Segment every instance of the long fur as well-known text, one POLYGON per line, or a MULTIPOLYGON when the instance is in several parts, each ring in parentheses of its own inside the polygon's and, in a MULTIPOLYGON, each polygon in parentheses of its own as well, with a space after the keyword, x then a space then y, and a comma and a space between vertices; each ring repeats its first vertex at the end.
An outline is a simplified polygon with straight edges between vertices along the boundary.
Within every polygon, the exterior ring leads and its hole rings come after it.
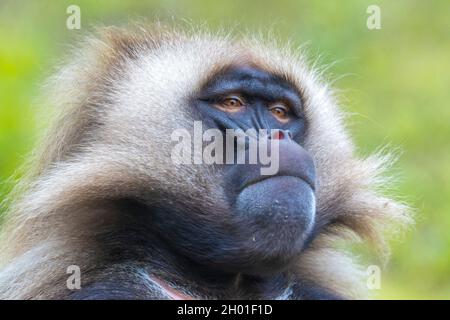
POLYGON ((344 297, 361 299, 367 295, 361 279, 363 274, 351 256, 336 248, 336 243, 361 239, 369 241, 381 252, 386 250, 384 236, 387 228, 407 225, 410 221, 407 207, 383 194, 381 190, 388 185, 382 173, 390 158, 383 155, 375 155, 362 159, 355 156, 355 148, 343 124, 344 117, 331 90, 307 64, 305 57, 261 39, 234 37, 200 31, 191 31, 156 25, 127 28, 104 28, 87 38, 73 54, 71 59, 54 77, 51 83, 51 103, 57 114, 41 148, 36 151, 26 175, 11 198, 6 221, 1 232, 0 253, 0 299, 62 298, 68 265, 75 264, 86 270, 94 270, 102 254, 92 243, 97 229, 106 224, 114 225, 116 217, 108 206, 108 200, 118 196, 144 198, 143 192, 164 192, 173 196, 188 195, 193 201, 220 202, 221 192, 213 173, 205 165, 202 176, 194 168, 176 167, 170 170, 166 165, 170 150, 170 133, 177 128, 188 127, 192 121, 185 110, 186 102, 214 73, 227 65, 249 63, 282 76, 295 84, 304 97, 308 131, 305 147, 314 157, 318 174, 316 222, 320 230, 311 246, 298 257, 298 274, 344 297))

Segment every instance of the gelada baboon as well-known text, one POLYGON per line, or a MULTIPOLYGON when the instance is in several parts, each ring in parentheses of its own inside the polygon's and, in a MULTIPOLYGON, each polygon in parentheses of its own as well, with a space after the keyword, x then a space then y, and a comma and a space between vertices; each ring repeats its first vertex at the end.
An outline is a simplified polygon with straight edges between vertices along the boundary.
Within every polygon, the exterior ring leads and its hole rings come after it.
POLYGON ((57 111, 54 123, 11 200, 1 235, 0 298, 12 299, 340 299, 365 297, 365 273, 342 248, 345 241, 366 240, 382 250, 385 227, 408 222, 407 207, 379 193, 386 182, 381 176, 387 157, 376 155, 361 159, 355 156, 355 148, 343 125, 343 117, 329 88, 314 70, 308 69, 304 57, 266 41, 156 25, 127 28, 104 28, 85 40, 50 83, 52 104, 57 111), (195 121, 201 121, 204 129, 256 129, 279 130, 275 136, 268 134, 265 139, 279 140, 279 170, 275 176, 260 175, 261 164, 193 164, 173 163, 171 134, 179 128, 192 129, 195 121), (81 288, 74 288, 68 284, 70 265, 80 269, 81 288))

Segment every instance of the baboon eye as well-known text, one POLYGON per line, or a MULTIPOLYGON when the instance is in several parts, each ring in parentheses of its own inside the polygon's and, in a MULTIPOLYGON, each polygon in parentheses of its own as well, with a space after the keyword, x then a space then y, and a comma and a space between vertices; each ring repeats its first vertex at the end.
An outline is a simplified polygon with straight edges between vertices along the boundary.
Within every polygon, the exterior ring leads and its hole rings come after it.
POLYGON ((283 122, 288 122, 290 119, 290 109, 285 105, 281 103, 276 103, 269 108, 269 110, 274 116, 278 121, 283 122))
POLYGON ((221 109, 228 112, 235 112, 240 110, 245 104, 242 98, 238 96, 234 95, 232 96, 228 96, 221 100, 218 106, 221 109))

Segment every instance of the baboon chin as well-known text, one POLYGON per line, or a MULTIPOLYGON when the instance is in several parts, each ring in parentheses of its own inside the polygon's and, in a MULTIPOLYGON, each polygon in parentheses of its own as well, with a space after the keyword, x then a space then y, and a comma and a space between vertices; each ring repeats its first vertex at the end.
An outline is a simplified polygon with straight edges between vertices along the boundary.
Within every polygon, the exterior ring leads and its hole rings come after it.
POLYGON ((315 71, 309 68, 304 57, 287 48, 279 48, 263 40, 226 37, 177 27, 151 26, 125 28, 103 28, 87 39, 55 77, 48 95, 50 102, 60 112, 31 161, 27 173, 11 197, 9 212, 1 234, 0 298, 19 299, 339 299, 367 297, 358 266, 336 244, 346 240, 361 239, 381 247, 385 228, 410 222, 407 207, 380 193, 383 169, 389 158, 380 154, 358 159, 333 94, 315 71), (195 138, 189 142, 186 153, 194 159, 191 163, 173 161, 177 142, 190 138, 197 122, 201 123, 203 138, 214 143, 214 150, 195 138), (68 288, 68 266, 78 266, 81 277, 81 288, 68 288), (201 158, 206 154, 217 161, 209 162, 201 158), (225 138, 230 132, 237 133, 230 141, 225 138), (180 140, 174 133, 181 132, 180 140))

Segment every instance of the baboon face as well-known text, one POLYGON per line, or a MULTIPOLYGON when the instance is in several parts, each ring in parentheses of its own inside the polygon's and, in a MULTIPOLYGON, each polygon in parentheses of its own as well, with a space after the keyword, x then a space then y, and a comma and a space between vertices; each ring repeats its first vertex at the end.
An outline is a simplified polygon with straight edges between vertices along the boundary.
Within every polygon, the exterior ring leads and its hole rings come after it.
POLYGON ((200 264, 222 270, 258 274, 277 272, 289 266, 310 239, 314 225, 316 209, 316 172, 312 156, 304 147, 309 124, 304 108, 304 99, 298 87, 284 75, 251 61, 244 53, 227 55, 227 46, 210 49, 217 55, 207 58, 207 49, 188 45, 183 53, 176 46, 139 59, 129 69, 118 90, 119 94, 108 120, 110 124, 108 140, 121 142, 122 153, 133 155, 138 148, 147 152, 132 160, 147 176, 149 188, 142 190, 141 202, 145 205, 146 223, 179 254, 200 264), (223 150, 225 154, 238 148, 236 140, 230 147, 225 144, 227 130, 267 130, 267 135, 260 135, 253 139, 267 144, 267 153, 279 163, 276 172, 264 176, 261 170, 264 166, 258 157, 256 163, 249 164, 249 139, 245 140, 243 147, 246 162, 234 163, 194 164, 175 164, 170 156, 175 142, 170 140, 174 130, 185 129, 193 135, 194 121, 201 121, 204 130, 214 129, 224 135, 223 150), (122 123, 121 130, 111 127, 118 122, 122 123), (276 140, 277 151, 271 143, 276 140), (174 66, 173 61, 181 61, 174 66))
MULTIPOLYGON (((230 209, 228 215, 232 233, 223 243, 223 255, 238 266, 255 264, 247 267, 254 272, 265 272, 288 266, 289 261, 301 251, 311 231, 315 213, 315 169, 312 157, 301 145, 306 129, 305 120, 301 113, 302 107, 302 99, 296 88, 277 76, 256 67, 232 67, 216 75, 203 87, 194 103, 207 123, 212 127, 225 133, 232 128, 235 132, 251 130, 266 130, 268 135, 260 135, 249 142, 245 141, 242 147, 245 159, 249 159, 251 150, 249 144, 255 141, 266 144, 269 152, 277 163, 277 169, 269 174, 263 174, 260 156, 254 163, 239 163, 235 157, 233 163, 220 166, 223 183, 230 209), (271 142, 278 143, 276 150, 271 142)), ((240 143, 230 145, 224 144, 225 154, 231 146, 235 152, 240 143)))

